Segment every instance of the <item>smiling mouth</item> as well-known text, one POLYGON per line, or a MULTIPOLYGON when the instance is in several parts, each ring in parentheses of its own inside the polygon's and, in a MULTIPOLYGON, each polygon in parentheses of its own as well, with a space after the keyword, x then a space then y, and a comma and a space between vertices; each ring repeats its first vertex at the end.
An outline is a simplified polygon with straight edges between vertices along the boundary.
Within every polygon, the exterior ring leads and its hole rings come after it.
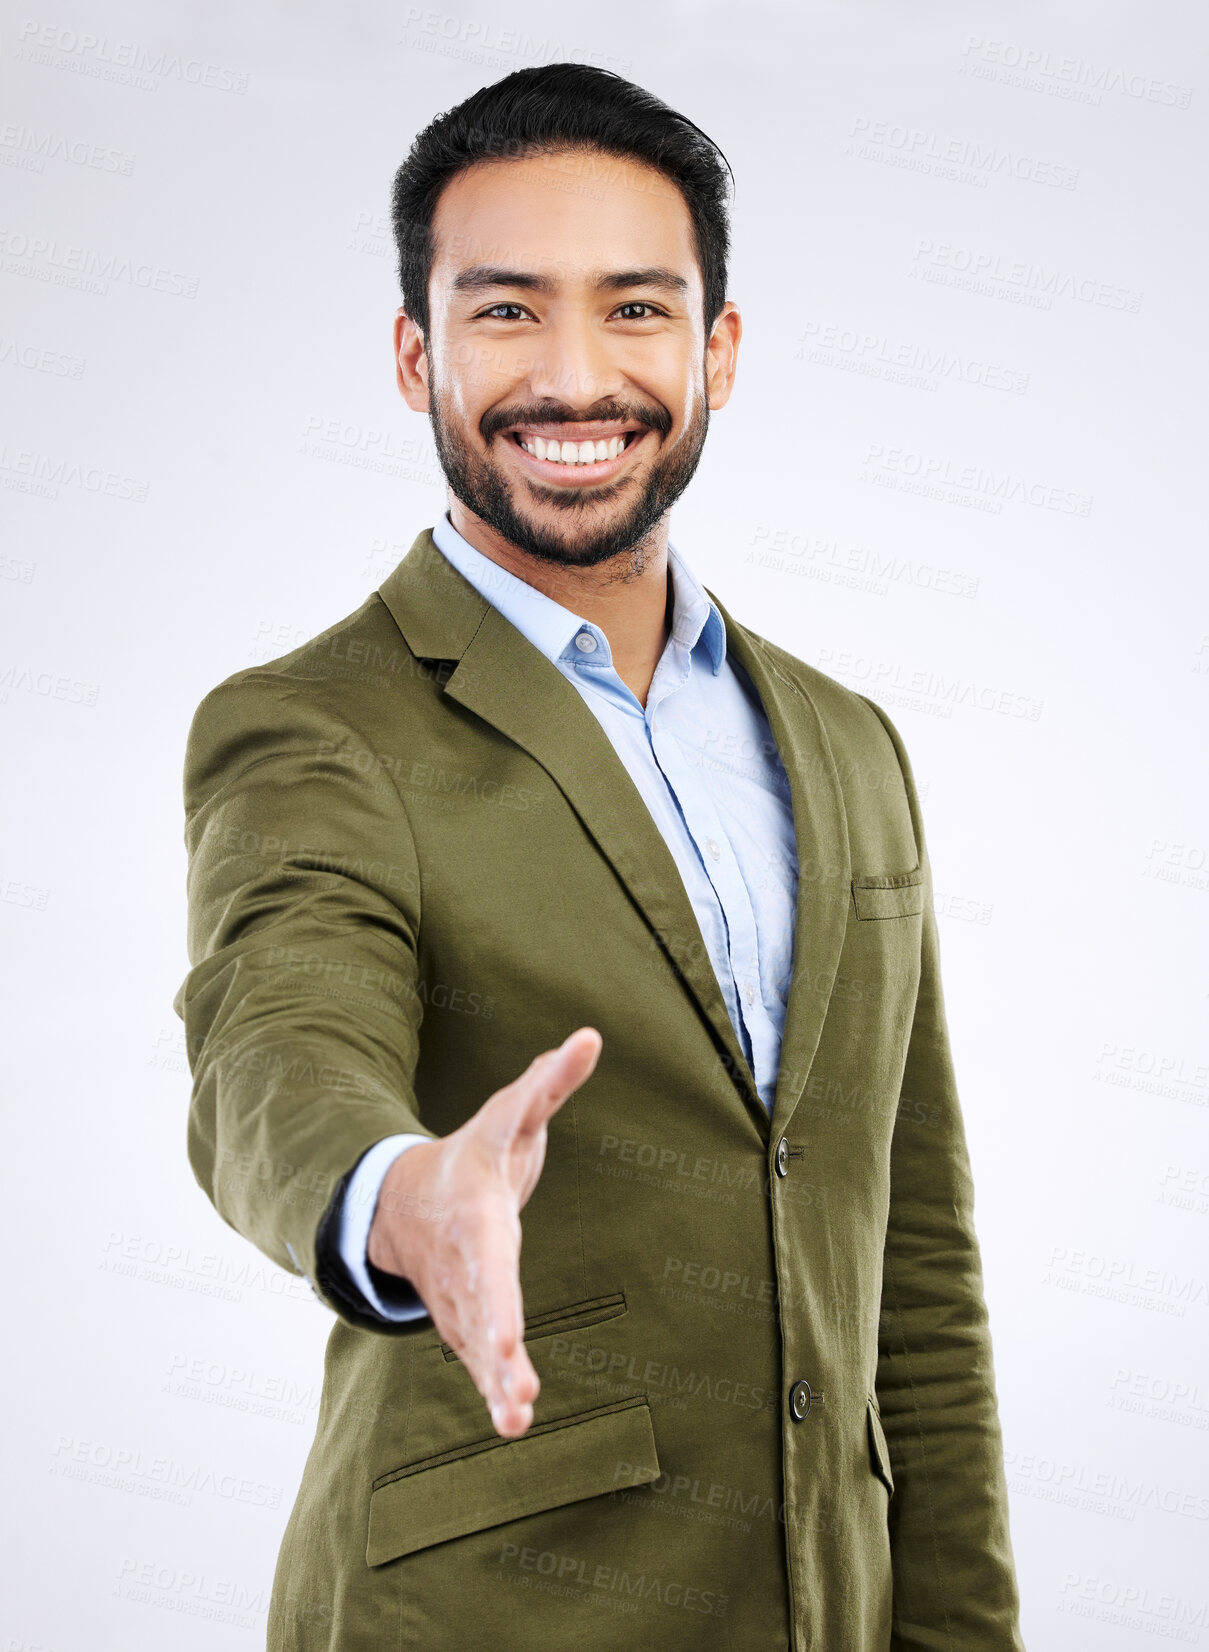
POLYGON ((544 480, 574 485, 610 479, 624 464, 628 455, 648 435, 645 429, 623 431, 594 441, 565 441, 531 435, 515 430, 508 433, 508 441, 518 451, 525 469, 544 480))
POLYGON ((539 436, 527 437, 520 431, 512 431, 511 435, 514 442, 534 457, 545 461, 567 465, 579 465, 599 463, 614 458, 643 433, 639 431, 627 431, 611 437, 594 441, 560 441, 539 436))

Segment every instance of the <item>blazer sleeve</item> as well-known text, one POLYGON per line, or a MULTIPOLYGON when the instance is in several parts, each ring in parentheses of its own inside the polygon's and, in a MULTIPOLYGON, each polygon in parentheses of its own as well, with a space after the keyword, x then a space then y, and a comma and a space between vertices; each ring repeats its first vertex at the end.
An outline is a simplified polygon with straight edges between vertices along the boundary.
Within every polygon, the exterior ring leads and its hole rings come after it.
POLYGON ((1023 1652, 991 1341, 974 1216, 974 1188, 946 1023, 931 872, 915 783, 901 737, 882 709, 867 699, 889 732, 902 770, 924 876, 920 978, 891 1148, 890 1199, 880 1308, 877 1399, 891 1460, 894 1489, 889 1508, 894 1593, 891 1652, 1023 1652))
POLYGON ((306 1276, 319 1299, 352 1325, 398 1335, 426 1320, 384 1322, 353 1287, 336 1242, 343 1195, 363 1153, 385 1137, 402 1133, 432 1137, 417 1115, 413 1085, 422 1012, 417 957, 421 902, 419 869, 405 804, 364 738, 323 702, 318 684, 241 673, 212 689, 195 711, 186 742, 184 781, 189 970, 173 1001, 183 1021, 192 1080, 186 1149, 196 1179, 223 1219, 281 1267, 306 1276))

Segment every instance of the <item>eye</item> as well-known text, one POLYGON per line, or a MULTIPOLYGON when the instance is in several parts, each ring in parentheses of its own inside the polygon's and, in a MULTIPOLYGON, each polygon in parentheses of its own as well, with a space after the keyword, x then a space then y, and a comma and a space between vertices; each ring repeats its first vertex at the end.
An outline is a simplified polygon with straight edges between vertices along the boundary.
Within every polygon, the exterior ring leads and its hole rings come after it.
MULTIPOLYGON (((499 312, 510 311, 521 317, 529 313, 523 307, 511 301, 501 301, 476 314, 475 319, 512 319, 512 316, 504 316, 499 312)), ((628 301, 618 307, 616 313, 627 311, 647 311, 647 315, 625 315, 623 319, 644 320, 667 313, 648 301, 628 301)))

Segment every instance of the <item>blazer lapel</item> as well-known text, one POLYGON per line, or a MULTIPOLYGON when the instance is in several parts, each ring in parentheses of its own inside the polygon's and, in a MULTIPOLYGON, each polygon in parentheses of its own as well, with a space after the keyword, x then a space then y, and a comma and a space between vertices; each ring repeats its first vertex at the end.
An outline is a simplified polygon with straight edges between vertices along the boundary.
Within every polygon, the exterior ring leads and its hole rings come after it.
POLYGON ((746 670, 760 697, 790 783, 799 874, 794 930, 794 955, 771 1124, 774 1137, 784 1133, 805 1087, 827 1013, 847 926, 851 872, 847 819, 839 776, 823 722, 807 691, 782 673, 760 641, 729 615, 715 594, 705 588, 723 616, 729 650, 746 670))
POLYGON ((425 530, 378 591, 417 657, 458 660, 443 690, 523 749, 550 774, 671 958, 677 974, 713 1035, 716 1047, 762 1140, 767 1141, 771 1123, 729 1017, 716 977, 701 942, 701 930, 674 859, 631 778, 600 725, 572 684, 446 560, 425 530))
POLYGON ((847 831, 838 777, 821 721, 810 698, 776 668, 754 639, 719 606, 726 626, 728 645, 756 685, 789 777, 799 862, 798 899, 794 922, 794 959, 773 1116, 769 1117, 731 1023, 717 980, 701 942, 701 930, 674 859, 612 744, 576 689, 447 561, 426 529, 378 590, 416 657, 456 661, 443 690, 527 752, 550 774, 660 941, 705 1023, 763 1142, 782 1132, 801 1094, 821 1032, 844 934, 849 873, 847 831))

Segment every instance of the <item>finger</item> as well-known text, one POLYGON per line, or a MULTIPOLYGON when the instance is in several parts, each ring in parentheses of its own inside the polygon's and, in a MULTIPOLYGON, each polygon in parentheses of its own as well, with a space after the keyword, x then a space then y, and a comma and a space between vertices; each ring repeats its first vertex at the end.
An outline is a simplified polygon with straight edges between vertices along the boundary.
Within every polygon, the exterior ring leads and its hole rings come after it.
POLYGON ((555 1092, 560 1101, 588 1077, 596 1064, 603 1042, 598 1030, 589 1026, 576 1029, 558 1046, 542 1051, 509 1088, 529 1094, 537 1088, 544 1092, 555 1092))
POLYGON ((514 1145, 519 1145, 535 1136, 575 1090, 585 1082, 595 1068, 602 1045, 601 1034, 591 1027, 578 1029, 557 1049, 546 1053, 546 1058, 524 1085, 528 1097, 515 1116, 514 1145))
POLYGON ((600 1034, 594 1027, 576 1029, 559 1047, 541 1053, 515 1081, 496 1094, 502 1099, 491 1120, 496 1146, 506 1147, 514 1145, 519 1137, 532 1138, 575 1090, 588 1078, 595 1067, 603 1042, 600 1034))
POLYGON ((502 1437, 514 1437, 525 1432, 533 1422, 534 1403, 540 1390, 540 1382, 522 1344, 514 1357, 501 1372, 499 1396, 488 1406, 493 1426, 502 1437))
POLYGON ((522 1342, 518 1344, 510 1360, 492 1364, 490 1355, 484 1360, 480 1352, 480 1342, 472 1336, 468 1341, 461 1329, 457 1306, 450 1302, 446 1312, 433 1312, 433 1320, 439 1334, 450 1346, 466 1368, 477 1390, 484 1398, 494 1427, 503 1437, 514 1437, 526 1431, 533 1419, 533 1405, 540 1390, 540 1382, 522 1342))
POLYGON ((561 1079, 572 1086, 582 1083, 594 1068, 603 1045, 602 1035, 595 1027, 585 1026, 575 1030, 555 1049, 549 1053, 562 1063, 561 1079))
POLYGON ((516 1276, 485 1282, 488 1318, 487 1339, 494 1361, 492 1372, 493 1385, 488 1402, 493 1424, 499 1433, 510 1436, 524 1431, 532 1421, 534 1404, 541 1386, 524 1344, 523 1310, 519 1280, 516 1276), (496 1311, 506 1298, 509 1310, 505 1313, 496 1311))
POLYGON ((541 1384, 523 1341, 519 1339, 510 1355, 498 1357, 495 1369, 495 1386, 488 1403, 493 1425, 499 1433, 509 1436, 524 1432, 533 1421, 533 1409, 541 1384))
POLYGON ((541 1387, 523 1344, 523 1305, 519 1281, 520 1228, 514 1200, 506 1190, 494 1201, 481 1206, 482 1216, 466 1246, 462 1273, 463 1305, 461 1318, 466 1327, 466 1344, 462 1357, 488 1406, 497 1431, 508 1434, 522 1433, 532 1420, 532 1405, 541 1387))

